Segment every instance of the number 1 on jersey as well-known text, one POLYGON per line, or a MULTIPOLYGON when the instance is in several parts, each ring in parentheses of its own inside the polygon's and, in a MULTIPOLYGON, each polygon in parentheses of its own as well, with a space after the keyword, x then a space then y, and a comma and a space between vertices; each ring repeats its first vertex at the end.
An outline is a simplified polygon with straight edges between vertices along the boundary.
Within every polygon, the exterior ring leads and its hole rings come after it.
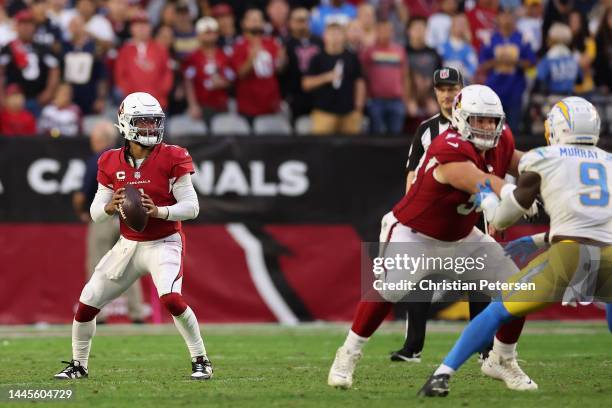
POLYGON ((594 186, 599 187, 599 192, 598 197, 593 198, 592 194, 580 194, 580 201, 583 206, 595 206, 604 207, 609 204, 610 195, 608 189, 607 173, 605 167, 600 163, 587 162, 587 163, 580 163, 580 179, 582 183, 587 186, 594 186))

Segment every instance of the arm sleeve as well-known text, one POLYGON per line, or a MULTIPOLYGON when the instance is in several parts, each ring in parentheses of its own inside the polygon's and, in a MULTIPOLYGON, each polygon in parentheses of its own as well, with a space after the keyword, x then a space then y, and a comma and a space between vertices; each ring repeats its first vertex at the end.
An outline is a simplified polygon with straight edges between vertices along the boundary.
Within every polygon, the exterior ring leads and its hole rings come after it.
POLYGON ((98 189, 96 193, 93 201, 90 208, 90 214, 93 221, 97 223, 105 221, 113 217, 111 215, 107 214, 104 209, 105 205, 110 202, 113 196, 113 190, 101 184, 98 184, 98 189))
POLYGON ((417 130, 413 139, 411 145, 408 156, 408 160, 406 166, 406 173, 413 171, 416 169, 424 153, 424 148, 422 143, 423 127, 421 124, 417 130))
POLYGON ((165 219, 171 221, 181 221, 196 218, 199 212, 199 204, 197 195, 193 186, 190 174, 185 174, 178 179, 172 186, 172 192, 177 202, 177 203, 171 206, 158 207, 159 214, 159 218, 165 219))

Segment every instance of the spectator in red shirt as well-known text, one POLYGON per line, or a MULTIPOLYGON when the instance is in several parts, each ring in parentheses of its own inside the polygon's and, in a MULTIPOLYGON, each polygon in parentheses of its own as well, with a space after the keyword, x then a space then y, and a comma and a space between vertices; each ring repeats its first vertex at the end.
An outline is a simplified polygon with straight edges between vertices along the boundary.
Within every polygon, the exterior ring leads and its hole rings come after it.
POLYGON ((438 0, 403 0, 404 3, 409 12, 411 18, 420 17, 427 19, 429 17, 434 13, 438 4, 438 0))
POLYGON ((257 9, 249 9, 245 14, 242 22, 243 36, 236 41, 231 59, 231 66, 237 74, 236 87, 236 96, 239 113, 251 120, 257 116, 279 112, 281 100, 277 72, 284 64, 284 51, 278 41, 264 34, 264 20, 262 12, 257 9))
POLYGON ((168 96, 173 84, 173 75, 167 50, 151 38, 152 31, 150 22, 146 13, 138 13, 132 20, 130 29, 132 37, 120 50, 114 67, 114 79, 122 100, 123 95, 127 95, 134 92, 147 92, 154 96, 165 109, 168 104, 168 96))
POLYGON ((205 16, 196 23, 196 30, 201 47, 187 57, 183 65, 185 87, 187 98, 189 115, 195 119, 203 118, 209 125, 210 119, 217 113, 227 111, 228 93, 227 89, 234 75, 230 67, 228 58, 221 48, 217 46, 218 36, 218 25, 215 19, 205 16))
POLYGON ((399 134, 403 128, 406 110, 405 108, 408 83, 408 67, 405 50, 399 45, 392 42, 393 34, 393 27, 390 21, 382 21, 377 24, 376 35, 376 43, 361 54, 362 68, 367 84, 367 93, 370 98, 368 102, 368 109, 370 116, 371 131, 376 134, 399 134))
POLYGON ((0 135, 7 136, 31 136, 36 134, 36 120, 33 114, 25 109, 25 97, 20 88, 17 84, 10 84, 5 91, 4 105, 0 110, 0 135))
POLYGON ((494 31, 496 22, 496 17, 498 13, 499 4, 499 0, 478 0, 478 1, 475 7, 465 13, 470 25, 472 36, 472 44, 477 53, 478 53, 482 44, 489 43, 491 37, 494 31))

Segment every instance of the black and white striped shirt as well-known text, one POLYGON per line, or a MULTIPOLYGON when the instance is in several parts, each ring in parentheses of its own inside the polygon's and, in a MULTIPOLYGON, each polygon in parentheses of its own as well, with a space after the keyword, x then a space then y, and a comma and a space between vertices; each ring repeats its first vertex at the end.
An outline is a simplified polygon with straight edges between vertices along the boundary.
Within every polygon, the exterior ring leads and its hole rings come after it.
POLYGON ((406 164, 406 172, 414 171, 418 166, 421 159, 434 138, 448 129, 450 122, 445 116, 439 113, 422 122, 417 129, 412 141, 408 156, 408 160, 406 164))

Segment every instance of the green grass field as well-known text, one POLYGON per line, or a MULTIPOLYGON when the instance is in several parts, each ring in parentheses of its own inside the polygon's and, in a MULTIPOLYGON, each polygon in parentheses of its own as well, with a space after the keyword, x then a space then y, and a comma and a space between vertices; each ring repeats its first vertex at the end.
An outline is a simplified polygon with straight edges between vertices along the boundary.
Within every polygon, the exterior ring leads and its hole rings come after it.
MULTIPOLYGON (((90 378, 72 383, 52 380, 52 375, 63 367, 59 360, 70 358, 69 325, 47 329, 0 327, 0 391, 0 405, 23 407, 27 402, 6 404, 7 388, 74 388, 76 395, 75 401, 63 404, 72 407, 109 407, 268 406, 291 407, 316 406, 387 407, 402 406, 435 407, 581 407, 612 407, 612 338, 604 324, 529 323, 518 348, 522 366, 539 384, 540 390, 531 394, 508 391, 503 384, 482 376, 476 361, 472 359, 451 382, 451 395, 444 399, 417 399, 415 393, 452 345, 463 324, 432 323, 428 336, 423 362, 419 364, 391 363, 387 354, 403 342, 402 324, 386 324, 371 340, 357 370, 353 389, 346 391, 331 389, 326 384, 327 371, 348 327, 344 325, 309 325, 292 328, 262 325, 250 326, 201 325, 207 348, 215 369, 215 377, 209 382, 189 381, 190 364, 184 344, 172 326, 140 327, 117 325, 100 326, 94 341, 90 363, 90 378)), ((46 406, 60 405, 48 402, 38 402, 46 406)))

